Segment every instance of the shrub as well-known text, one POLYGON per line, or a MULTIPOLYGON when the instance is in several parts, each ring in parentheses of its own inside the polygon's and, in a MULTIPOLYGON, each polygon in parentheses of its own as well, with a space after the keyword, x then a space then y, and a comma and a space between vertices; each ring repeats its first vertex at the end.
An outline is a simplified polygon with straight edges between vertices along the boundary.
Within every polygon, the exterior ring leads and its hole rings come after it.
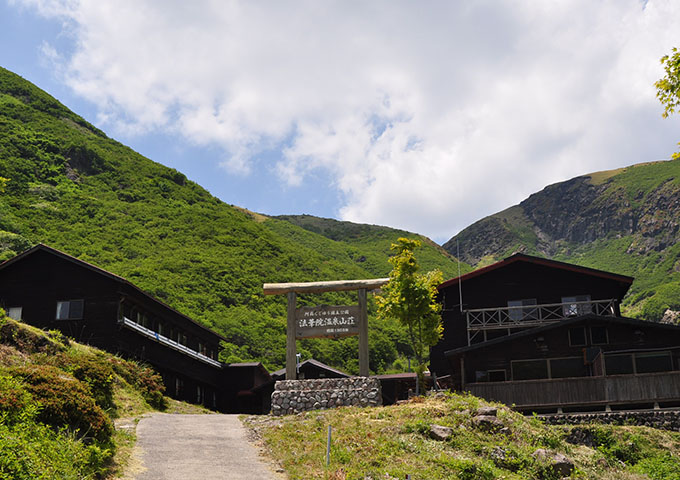
POLYGON ((56 432, 43 424, 27 421, 16 425, 8 425, 0 422, 0 479, 23 480, 69 480, 73 479, 92 480, 102 476, 110 459, 110 452, 93 445, 87 445, 75 439, 72 435, 56 432))
POLYGON ((128 383, 140 389, 145 400, 153 407, 160 410, 167 408, 167 402, 163 394, 166 390, 161 376, 149 367, 140 365, 135 362, 123 359, 119 357, 109 357, 109 362, 115 372, 123 378, 128 383))
POLYGON ((643 458, 632 470, 637 473, 645 474, 653 480, 663 480, 676 478, 680 478, 680 459, 674 456, 671 453, 667 452, 659 455, 643 458))
POLYGON ((49 338, 39 330, 27 328, 26 326, 8 317, 0 318, 0 343, 16 347, 24 353, 32 353, 41 352, 53 354, 65 350, 65 346, 49 338))
POLYGON ((20 380, 6 375, 0 375, 0 420, 6 424, 11 425, 28 418, 33 418, 37 413, 37 409, 30 394, 20 380))
POLYGON ((93 354, 71 353, 61 355, 57 358, 58 365, 70 373, 88 387, 97 404, 104 410, 115 408, 113 401, 113 380, 115 372, 111 364, 106 361, 107 356, 103 354, 93 354))
POLYGON ((87 388, 81 382, 55 367, 42 365, 31 365, 20 367, 12 367, 9 372, 23 378, 27 389, 41 406, 37 419, 58 429, 66 427, 74 432, 79 438, 93 438, 100 442, 108 443, 111 439, 113 428, 111 421, 95 402, 87 388))

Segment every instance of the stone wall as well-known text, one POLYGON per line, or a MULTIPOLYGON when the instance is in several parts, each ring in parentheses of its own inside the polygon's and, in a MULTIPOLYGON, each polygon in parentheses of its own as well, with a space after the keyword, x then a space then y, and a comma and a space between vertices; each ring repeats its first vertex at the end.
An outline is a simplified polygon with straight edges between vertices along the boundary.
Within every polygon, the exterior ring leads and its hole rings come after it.
POLYGON ((272 414, 277 415, 292 414, 315 409, 335 408, 341 406, 377 406, 382 404, 381 386, 378 379, 365 377, 300 380, 289 380, 277 381, 271 398, 272 414))
POLYGON ((563 424, 567 425, 591 423, 596 423, 620 425, 640 425, 667 430, 676 431, 680 431, 680 410, 647 410, 643 411, 611 412, 581 413, 544 415, 540 416, 546 423, 554 425, 559 425, 563 424))

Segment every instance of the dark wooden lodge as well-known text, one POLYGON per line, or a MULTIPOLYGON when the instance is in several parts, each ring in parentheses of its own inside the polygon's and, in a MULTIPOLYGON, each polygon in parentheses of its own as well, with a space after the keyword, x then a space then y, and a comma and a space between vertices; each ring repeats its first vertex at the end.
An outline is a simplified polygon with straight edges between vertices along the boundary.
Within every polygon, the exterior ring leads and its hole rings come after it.
MULTIPOLYGON (((45 245, 39 245, 0 264, 0 305, 14 318, 44 329, 56 329, 74 339, 123 356, 140 360, 153 366, 163 377, 166 393, 172 397, 224 411, 237 411, 234 401, 236 391, 255 387, 257 383, 248 386, 242 375, 218 361, 219 344, 222 337, 147 294, 123 278, 45 245)), ((252 374, 246 376, 253 382, 259 382, 259 376, 252 374)))
POLYGON ((444 337, 440 343, 431 349, 431 371, 439 377, 447 375, 454 388, 508 404, 515 404, 518 409, 529 411, 660 406, 680 404, 680 359, 677 355, 680 347, 680 327, 621 318, 619 305, 634 279, 630 277, 521 254, 517 254, 500 262, 443 283, 439 288, 443 306, 444 337))
MULTIPOLYGON (((296 369, 297 373, 297 379, 301 380, 306 379, 337 378, 346 378, 350 376, 346 373, 332 367, 314 359, 308 359, 299 363, 296 369)), ((272 378, 275 380, 284 380, 286 375, 286 369, 284 368, 271 373, 272 378)))

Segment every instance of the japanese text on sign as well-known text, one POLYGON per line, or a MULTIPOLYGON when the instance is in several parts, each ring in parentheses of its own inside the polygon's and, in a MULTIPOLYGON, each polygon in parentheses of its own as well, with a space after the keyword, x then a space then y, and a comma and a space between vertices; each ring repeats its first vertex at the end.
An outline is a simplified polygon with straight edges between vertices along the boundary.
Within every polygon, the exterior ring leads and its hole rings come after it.
POLYGON ((296 338, 321 337, 336 337, 354 335, 358 334, 359 316, 359 308, 356 306, 319 306, 315 307, 303 307, 296 310, 296 338))

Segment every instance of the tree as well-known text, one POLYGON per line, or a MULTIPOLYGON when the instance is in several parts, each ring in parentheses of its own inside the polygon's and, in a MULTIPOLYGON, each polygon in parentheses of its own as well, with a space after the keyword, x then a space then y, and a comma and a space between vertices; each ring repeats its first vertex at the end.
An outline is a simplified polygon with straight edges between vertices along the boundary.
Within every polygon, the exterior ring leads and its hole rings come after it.
MULTIPOLYGON (((672 55, 666 55, 661 58, 661 63, 664 67, 665 72, 665 76, 654 84, 657 89, 657 96, 662 104, 665 108, 663 114, 664 119, 680 110, 680 51, 676 48, 672 48, 672 55)), ((676 159, 680 157, 680 152, 673 154, 672 158, 676 159)))
POLYGON ((415 357, 418 380, 418 385, 423 385, 427 354, 426 349, 436 344, 442 336, 443 329, 440 316, 441 306, 437 299, 437 287, 443 280, 442 272, 436 270, 423 274, 418 273, 419 268, 414 253, 415 249, 421 245, 420 241, 400 237, 397 242, 391 245, 391 250, 396 253, 389 260, 393 267, 388 284, 382 289, 382 293, 377 297, 378 307, 378 315, 383 318, 394 318, 407 328, 408 334, 415 357))

